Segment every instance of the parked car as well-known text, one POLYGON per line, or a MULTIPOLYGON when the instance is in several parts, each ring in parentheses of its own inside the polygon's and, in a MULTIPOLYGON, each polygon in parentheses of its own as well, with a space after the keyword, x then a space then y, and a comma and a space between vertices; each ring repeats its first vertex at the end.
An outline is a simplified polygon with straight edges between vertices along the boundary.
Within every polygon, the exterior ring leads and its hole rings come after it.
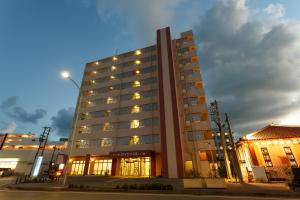
POLYGON ((0 176, 3 177, 7 177, 12 175, 13 173, 13 171, 9 168, 0 168, 0 176))

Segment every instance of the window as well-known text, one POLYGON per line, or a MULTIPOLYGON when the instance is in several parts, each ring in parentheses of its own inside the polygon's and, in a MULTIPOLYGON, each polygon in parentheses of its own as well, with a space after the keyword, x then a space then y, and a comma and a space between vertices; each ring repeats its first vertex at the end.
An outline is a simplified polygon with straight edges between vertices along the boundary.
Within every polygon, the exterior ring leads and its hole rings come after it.
POLYGON ((88 148, 89 146, 89 141, 87 140, 77 140, 75 143, 75 147, 78 148, 88 148))
POLYGON ((100 139, 100 146, 103 147, 107 147, 112 146, 112 139, 108 138, 104 138, 100 139))
POLYGON ((140 55, 141 54, 141 50, 136 50, 135 53, 135 55, 140 55))
POLYGON ((141 144, 139 143, 140 139, 138 136, 137 136, 131 136, 130 139, 130 143, 128 144, 133 145, 134 145, 141 144))
POLYGON ((140 81, 134 81, 133 83, 133 87, 140 87, 141 85, 140 81))
POLYGON ((117 102, 116 98, 110 97, 108 97, 106 103, 108 104, 112 104, 117 102))
POLYGON ((188 97, 190 98, 185 98, 184 100, 184 104, 188 104, 190 106, 197 105, 198 103, 198 99, 195 97, 188 97))
POLYGON ((71 175, 83 175, 85 163, 85 161, 73 161, 72 164, 71 171, 71 175))
POLYGON ((109 122, 105 122, 107 123, 104 123, 103 127, 103 131, 112 131, 113 127, 109 122))
POLYGON ((129 143, 130 138, 128 137, 118 137, 116 141, 117 144, 120 145, 128 145, 129 143))
POLYGON ((138 65, 142 62, 140 60, 136 60, 135 63, 137 65, 138 65))
POLYGON ((289 160, 292 167, 298 167, 296 160, 290 147, 284 147, 284 152, 285 150, 286 155, 289 160))
POLYGON ((140 99, 140 94, 137 92, 135 92, 132 97, 132 99, 140 99))
POLYGON ((85 134, 90 132, 90 128, 84 125, 85 126, 80 126, 78 129, 78 133, 80 133, 85 134))
POLYGON ((130 128, 139 128, 140 126, 140 121, 138 120, 132 120, 130 124, 130 128))
POLYGON ((204 137, 203 133, 199 131, 195 132, 190 131, 187 133, 188 139, 188 141, 196 141, 203 140, 204 138, 204 137))
POLYGON ((116 70, 116 66, 111 66, 111 71, 115 71, 116 70))
POLYGON ((110 78, 110 80, 114 80, 115 78, 115 76, 111 75, 110 78))
POLYGON ((261 151, 266 165, 266 167, 272 167, 273 166, 269 153, 267 148, 265 147, 260 149, 262 150, 261 151))
POLYGON ((112 159, 106 159, 102 160, 95 160, 94 163, 94 167, 93 174, 96 175, 107 176, 111 175, 112 161, 112 159))
POLYGON ((193 122, 200 122, 201 120, 200 114, 196 113, 194 113, 186 115, 186 119, 193 122))
POLYGON ((141 73, 140 70, 135 70, 134 73, 134 75, 139 75, 141 73))
POLYGON ((132 107, 131 113, 139 113, 140 111, 140 107, 137 105, 136 105, 132 107))

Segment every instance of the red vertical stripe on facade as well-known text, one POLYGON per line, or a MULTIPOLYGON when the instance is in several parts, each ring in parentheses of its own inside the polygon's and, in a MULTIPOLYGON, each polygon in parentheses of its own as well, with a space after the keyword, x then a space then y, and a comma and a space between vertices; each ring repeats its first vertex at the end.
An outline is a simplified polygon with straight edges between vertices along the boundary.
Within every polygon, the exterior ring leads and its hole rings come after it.
POLYGON ((84 173, 83 175, 88 175, 89 166, 90 160, 90 154, 86 154, 85 160, 84 173))
POLYGON ((159 90, 159 97, 160 117, 160 122, 161 142, 161 149, 162 169, 162 175, 163 177, 168 178, 168 169, 167 154, 166 135, 165 115, 164 99, 163 82, 163 77, 162 62, 161 45, 161 41, 160 32, 158 29, 157 34, 157 46, 158 70, 159 90))
POLYGON ((170 29, 168 26, 166 30, 167 36, 167 43, 168 57, 169 65, 170 83, 171 87, 172 105, 173 122, 174 128, 174 135, 176 147, 177 170, 178 178, 182 178, 183 176, 183 169, 182 152, 181 141, 180 137, 179 120, 178 115, 177 100, 176 87, 174 69, 172 54, 171 37, 170 29))

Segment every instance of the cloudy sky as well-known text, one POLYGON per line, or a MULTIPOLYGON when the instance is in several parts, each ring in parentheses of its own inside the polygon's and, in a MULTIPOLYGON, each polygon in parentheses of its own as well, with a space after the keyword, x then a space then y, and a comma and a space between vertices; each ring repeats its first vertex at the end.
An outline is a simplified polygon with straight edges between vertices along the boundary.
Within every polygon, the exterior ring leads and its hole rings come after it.
POLYGON ((171 27, 173 37, 178 37, 180 32, 192 29, 196 37, 205 86, 209 101, 216 99, 220 101, 222 112, 228 112, 231 117, 234 130, 241 135, 262 127, 269 123, 300 124, 300 15, 299 11, 300 1, 296 0, 194 0, 83 0, 79 1, 65 0, 0 0, 0 132, 30 132, 41 133, 43 126, 53 126, 52 139, 67 136, 78 93, 77 89, 70 83, 60 79, 59 74, 62 69, 70 70, 74 79, 80 82, 85 64, 89 61, 112 55, 116 51, 125 52, 155 43, 156 29, 167 26, 171 27))

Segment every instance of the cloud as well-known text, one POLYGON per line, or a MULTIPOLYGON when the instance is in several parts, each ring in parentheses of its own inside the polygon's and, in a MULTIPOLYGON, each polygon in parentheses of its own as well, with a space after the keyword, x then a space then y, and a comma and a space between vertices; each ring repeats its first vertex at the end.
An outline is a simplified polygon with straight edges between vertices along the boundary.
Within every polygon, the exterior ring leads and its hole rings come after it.
POLYGON ((32 113, 28 112, 23 108, 19 106, 17 106, 18 101, 18 97, 17 96, 13 96, 8 98, 3 101, 2 102, 0 106, 1 109, 6 115, 19 122, 36 124, 39 122, 37 121, 41 119, 46 115, 47 111, 43 109, 37 109, 32 113))
POLYGON ((14 133, 16 130, 17 126, 15 122, 9 122, 11 123, 5 122, 0 122, 0 128, 1 126, 0 131, 0 133, 14 133))
POLYGON ((17 101, 18 97, 16 96, 12 96, 8 98, 3 101, 2 102, 0 107, 3 109, 6 109, 16 105, 17 103, 17 101))
POLYGON ((212 8, 207 11, 200 19, 199 23, 195 27, 196 36, 199 43, 199 53, 203 71, 203 77, 206 84, 207 94, 213 99, 218 99, 221 103, 222 110, 228 112, 232 118, 233 125, 239 132, 243 133, 254 130, 271 122, 275 122, 292 112, 296 111, 300 104, 300 34, 300 21, 283 20, 284 8, 281 4, 270 5, 266 8, 256 13, 248 7, 244 0, 223 0, 221 1, 216 1, 212 8), (272 22, 261 17, 267 15, 272 22))
POLYGON ((112 0, 108 1, 104 0, 98 0, 96 4, 97 11, 98 15, 103 22, 110 23, 114 23, 118 22, 119 26, 118 30, 122 29, 120 32, 124 34, 125 33, 133 35, 140 40, 144 42, 153 42, 155 37, 155 32, 156 30, 165 26, 169 26, 173 21, 176 16, 175 9, 182 3, 186 0, 138 0, 140 1, 132 0, 121 1, 117 0, 112 0))
POLYGON ((125 32, 144 42, 153 42, 156 29, 166 26, 171 26, 174 34, 187 29, 177 30, 183 27, 190 27, 182 24, 191 24, 196 37, 204 81, 207 95, 211 100, 216 99, 220 101, 222 111, 229 112, 234 129, 243 134, 264 126, 268 123, 277 122, 294 112, 299 112, 300 92, 300 22, 296 20, 286 19, 284 6, 280 4, 270 4, 263 8, 249 8, 246 0, 215 0, 212 6, 203 13, 201 5, 195 1, 175 0, 159 0, 149 1, 145 0, 135 1, 131 0, 125 1, 114 0, 110 1, 98 0, 96 4, 98 15, 102 21, 117 26, 121 33, 125 32), (183 13, 188 13, 184 17, 183 13))
POLYGON ((74 109, 73 107, 69 107, 71 108, 63 109, 59 110, 55 116, 51 117, 52 124, 51 125, 57 135, 67 137, 69 134, 71 128, 73 116, 74 114, 74 109))

